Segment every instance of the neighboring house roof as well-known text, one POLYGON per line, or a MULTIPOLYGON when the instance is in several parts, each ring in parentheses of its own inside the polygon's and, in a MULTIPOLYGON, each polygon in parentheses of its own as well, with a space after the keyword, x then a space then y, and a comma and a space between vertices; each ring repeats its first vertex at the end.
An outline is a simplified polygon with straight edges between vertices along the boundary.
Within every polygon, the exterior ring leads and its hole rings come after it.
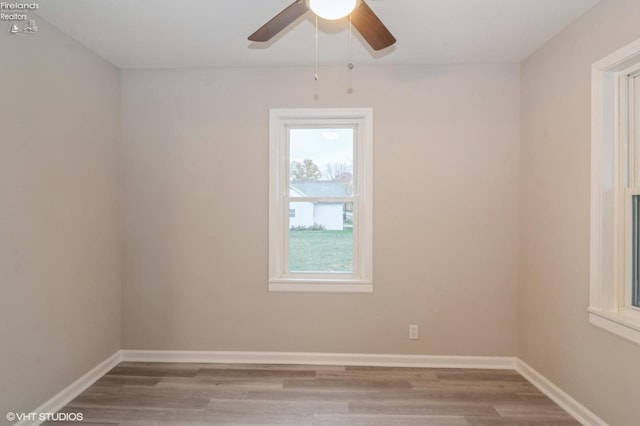
POLYGON ((342 197, 346 196, 346 186, 343 182, 327 181, 295 181, 290 184, 291 189, 300 194, 299 196, 305 197, 342 197))
POLYGON ((290 185, 290 196, 299 197, 306 197, 309 196, 303 193, 292 185, 290 185))

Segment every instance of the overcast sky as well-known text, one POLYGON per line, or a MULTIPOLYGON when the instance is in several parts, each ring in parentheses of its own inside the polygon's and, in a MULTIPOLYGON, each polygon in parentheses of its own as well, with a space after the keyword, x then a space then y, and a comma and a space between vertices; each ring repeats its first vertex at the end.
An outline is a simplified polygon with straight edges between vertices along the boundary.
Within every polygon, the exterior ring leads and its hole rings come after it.
POLYGON ((301 162, 305 159, 311 159, 319 168, 326 175, 327 164, 342 163, 353 166, 353 129, 349 128, 344 128, 332 129, 325 128, 323 129, 290 129, 290 162, 297 161, 301 162))

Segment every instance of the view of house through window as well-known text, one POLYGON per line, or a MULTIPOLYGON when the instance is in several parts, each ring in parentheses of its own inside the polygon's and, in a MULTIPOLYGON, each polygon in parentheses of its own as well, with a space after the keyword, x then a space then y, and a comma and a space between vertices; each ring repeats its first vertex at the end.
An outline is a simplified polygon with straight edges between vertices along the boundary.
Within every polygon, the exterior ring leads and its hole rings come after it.
POLYGON ((373 110, 365 108, 270 109, 269 204, 269 291, 333 292, 367 293, 373 291, 372 270, 372 221, 373 110))
POLYGON ((318 128, 289 128, 288 140, 289 184, 288 193, 289 217, 288 230, 288 268, 290 272, 342 272, 351 273, 354 269, 354 209, 355 203, 354 196, 354 131, 353 127, 341 128, 318 128))

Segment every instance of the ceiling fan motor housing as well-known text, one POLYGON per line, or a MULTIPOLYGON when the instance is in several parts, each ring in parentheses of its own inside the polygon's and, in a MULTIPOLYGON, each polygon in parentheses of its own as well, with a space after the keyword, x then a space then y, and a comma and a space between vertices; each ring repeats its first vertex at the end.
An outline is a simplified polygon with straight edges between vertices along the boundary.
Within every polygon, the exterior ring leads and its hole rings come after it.
POLYGON ((354 27, 374 50, 380 50, 388 47, 392 45, 396 42, 395 38, 364 0, 297 0, 279 13, 251 35, 248 40, 258 42, 264 42, 268 41, 310 10, 316 13, 314 9, 316 3, 325 5, 332 3, 337 3, 351 5, 354 7, 351 12, 346 11, 343 17, 351 14, 351 21, 354 27))
POLYGON ((312 12, 321 18, 329 20, 335 20, 343 18, 347 16, 355 9, 358 0, 308 0, 308 5, 312 12))

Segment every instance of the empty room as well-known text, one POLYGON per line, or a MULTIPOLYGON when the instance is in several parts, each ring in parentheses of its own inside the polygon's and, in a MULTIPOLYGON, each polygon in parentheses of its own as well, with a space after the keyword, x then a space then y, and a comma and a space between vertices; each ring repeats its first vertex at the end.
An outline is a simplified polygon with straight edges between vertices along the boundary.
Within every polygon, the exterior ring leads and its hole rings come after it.
POLYGON ((8 0, 0 5, 0 425, 431 425, 640 425, 640 0, 42 0, 37 2, 8 0))

